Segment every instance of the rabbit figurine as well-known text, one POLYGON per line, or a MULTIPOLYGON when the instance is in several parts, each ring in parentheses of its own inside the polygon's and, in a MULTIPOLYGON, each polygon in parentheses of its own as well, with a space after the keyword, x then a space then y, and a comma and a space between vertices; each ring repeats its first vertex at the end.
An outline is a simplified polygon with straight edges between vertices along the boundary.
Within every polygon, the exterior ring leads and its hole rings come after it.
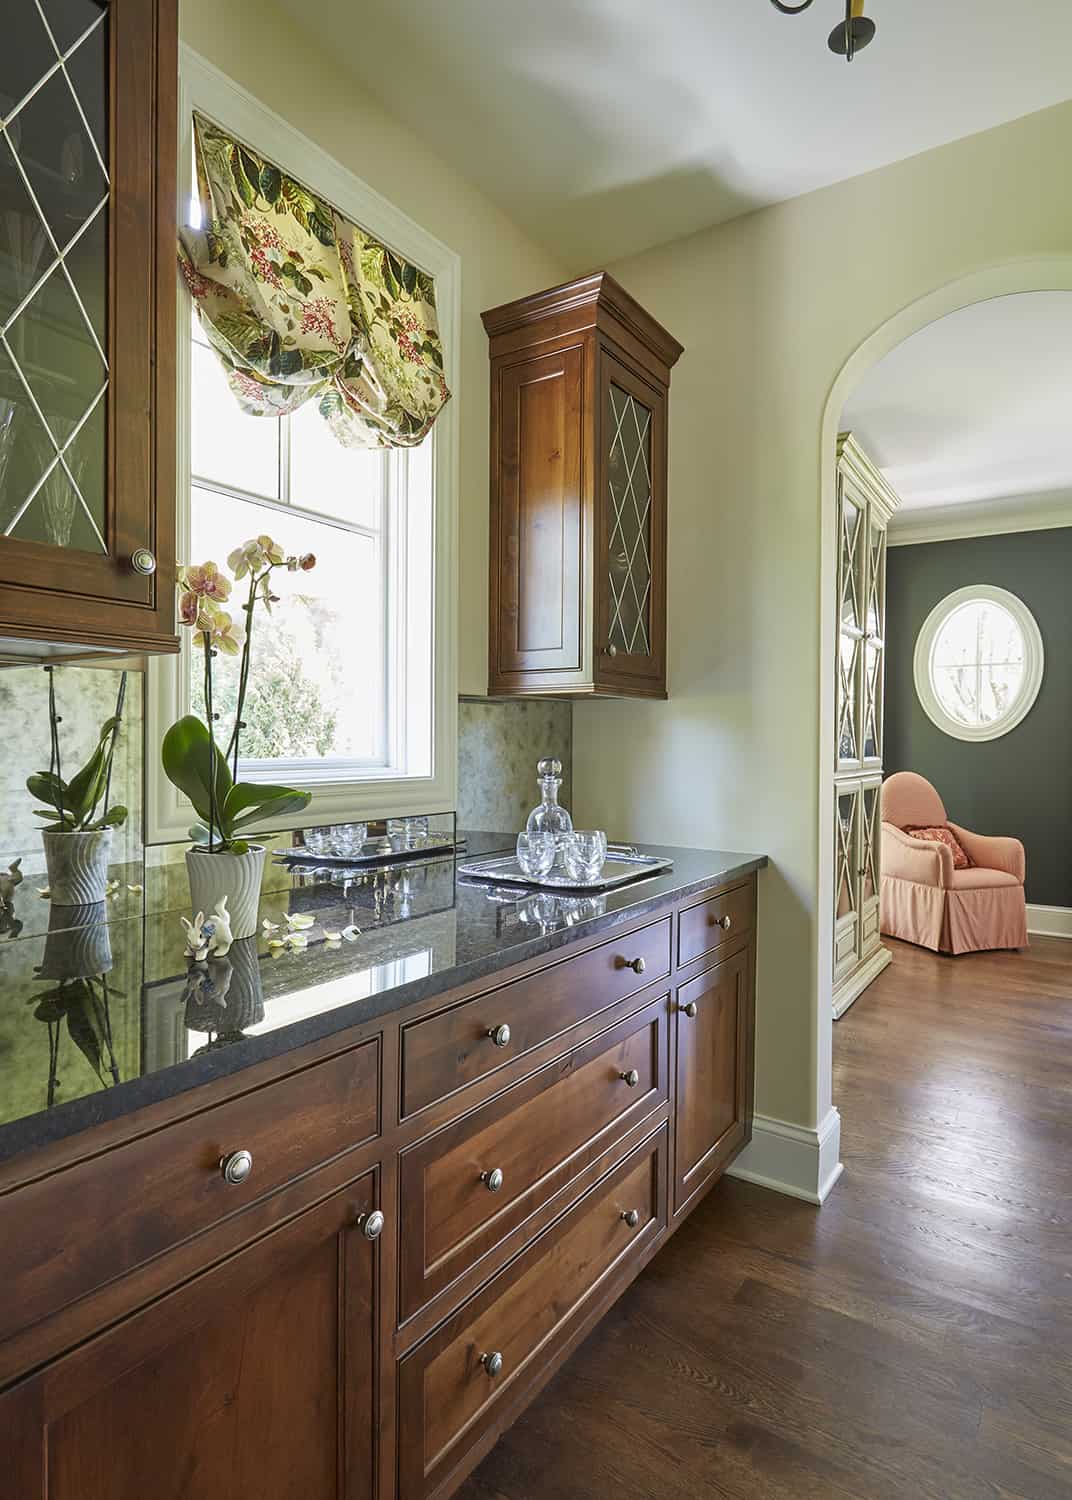
POLYGON ((230 915, 228 911, 227 898, 225 894, 219 898, 216 907, 204 927, 204 931, 210 933, 210 951, 215 958, 223 958, 228 952, 234 940, 232 932, 230 915))
POLYGON ((0 875, 0 910, 12 909, 15 888, 23 881, 24 877, 20 869, 21 857, 15 860, 9 867, 7 872, 0 875))
POLYGON ((210 942, 213 934, 211 929, 206 931, 205 917, 203 912, 198 912, 193 922, 183 916, 180 919, 187 933, 187 939, 184 955, 201 963, 207 956, 210 942))

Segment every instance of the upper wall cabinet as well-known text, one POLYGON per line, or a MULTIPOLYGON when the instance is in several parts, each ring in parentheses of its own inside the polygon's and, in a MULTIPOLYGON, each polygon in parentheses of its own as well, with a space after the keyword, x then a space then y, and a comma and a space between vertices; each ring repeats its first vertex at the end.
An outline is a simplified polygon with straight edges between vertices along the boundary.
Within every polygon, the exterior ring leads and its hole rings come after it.
POLYGON ((7 40, 0 61, 0 661, 51 659, 72 655, 174 649, 175 263, 177 0, 6 0, 7 40))
POLYGON ((489 693, 507 695, 666 697, 667 402, 671 369, 683 348, 606 273, 599 273, 483 313, 491 354, 491 540, 489 693))

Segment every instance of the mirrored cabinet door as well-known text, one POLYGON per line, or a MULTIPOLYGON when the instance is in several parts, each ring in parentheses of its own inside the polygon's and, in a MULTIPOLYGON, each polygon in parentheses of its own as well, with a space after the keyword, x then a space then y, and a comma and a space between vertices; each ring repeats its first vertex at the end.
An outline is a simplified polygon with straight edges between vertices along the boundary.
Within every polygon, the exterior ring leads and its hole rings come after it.
POLYGON ((835 798, 835 849, 834 854, 835 892, 834 975, 835 983, 855 966, 858 955, 860 926, 859 827, 861 795, 860 784, 839 785, 835 798))
POLYGON ((883 724, 885 626, 886 526, 877 522, 873 514, 869 513, 866 578, 867 584, 862 667, 862 697, 861 756, 865 769, 881 767, 883 754, 882 736, 883 724))
POLYGON ((836 683, 836 757, 838 770, 858 769, 861 761, 860 735, 861 661, 863 656, 865 571, 867 544, 867 506, 856 498, 842 479, 839 483, 838 520, 838 651, 836 683))
POLYGON ((0 653, 50 657, 95 649, 159 649, 173 634, 175 92, 176 60, 174 0, 7 0, 15 43, 0 51, 0 586, 0 653))

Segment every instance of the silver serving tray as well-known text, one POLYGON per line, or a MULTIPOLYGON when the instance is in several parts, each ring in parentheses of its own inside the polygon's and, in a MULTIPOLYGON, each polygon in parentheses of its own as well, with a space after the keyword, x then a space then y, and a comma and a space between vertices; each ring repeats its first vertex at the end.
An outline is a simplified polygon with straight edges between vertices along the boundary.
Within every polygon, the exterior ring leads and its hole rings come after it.
POLYGON ((515 855, 497 856, 458 866, 458 874, 475 880, 545 889, 592 892, 614 888, 671 869, 674 862, 669 859, 643 855, 635 851, 621 852, 609 850, 599 878, 588 882, 577 882, 563 873, 553 872, 537 878, 523 872, 515 855))

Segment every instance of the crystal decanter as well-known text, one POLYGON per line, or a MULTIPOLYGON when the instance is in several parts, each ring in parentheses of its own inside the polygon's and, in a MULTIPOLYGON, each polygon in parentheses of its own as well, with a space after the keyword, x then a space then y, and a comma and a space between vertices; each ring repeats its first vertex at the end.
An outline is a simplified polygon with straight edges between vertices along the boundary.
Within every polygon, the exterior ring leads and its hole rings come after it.
POLYGON ((538 782, 542 796, 541 803, 530 812, 526 824, 526 833, 551 832, 556 836, 556 864, 561 862, 563 841, 573 830, 572 820, 568 811, 558 803, 558 794, 562 779, 562 766, 559 760, 545 757, 538 762, 538 782))

